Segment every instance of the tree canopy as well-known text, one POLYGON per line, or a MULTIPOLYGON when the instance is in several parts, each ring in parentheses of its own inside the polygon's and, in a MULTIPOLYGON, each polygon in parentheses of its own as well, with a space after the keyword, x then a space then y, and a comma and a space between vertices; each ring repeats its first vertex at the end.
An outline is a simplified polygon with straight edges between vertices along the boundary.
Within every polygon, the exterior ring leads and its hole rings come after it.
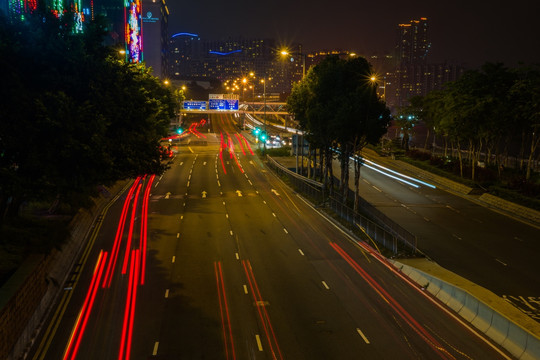
POLYGON ((172 93, 143 66, 126 64, 116 50, 102 45, 105 29, 104 22, 99 17, 80 34, 73 33, 71 27, 50 14, 45 13, 29 15, 26 21, 11 23, 4 18, 0 18, 0 66, 2 70, 0 122, 0 220, 7 214, 17 215, 20 204, 25 201, 58 199, 73 204, 94 194, 98 185, 106 185, 141 174, 162 172, 165 166, 160 162, 159 140, 167 134, 170 121, 176 109, 177 102, 172 93))
MULTIPOLYGON (((328 178, 332 181, 332 168, 331 163, 336 150, 341 164, 341 192, 345 198, 348 192, 349 159, 352 155, 359 154, 368 143, 376 143, 385 132, 390 118, 390 113, 385 104, 378 96, 376 92, 376 83, 371 80, 373 73, 371 66, 365 58, 358 57, 345 60, 335 56, 330 56, 312 68, 301 82, 295 84, 287 103, 290 112, 295 116, 312 148, 321 150, 324 165, 324 183, 328 185, 328 178)), ((358 185, 360 162, 355 162, 355 181, 358 185)))
MULTIPOLYGON (((497 163, 499 172, 505 159, 511 153, 522 160, 521 165, 525 164, 525 178, 530 179, 531 167, 540 142, 538 131, 540 124, 540 66, 520 67, 516 69, 510 69, 499 63, 487 63, 477 70, 468 70, 459 80, 447 84, 443 90, 431 92, 427 96, 417 99, 404 111, 415 114, 448 143, 454 148, 461 150, 467 149, 471 178, 475 180, 475 168, 479 160, 483 159, 486 164, 497 163)), ((462 177, 465 163, 461 151, 457 151, 462 177)))

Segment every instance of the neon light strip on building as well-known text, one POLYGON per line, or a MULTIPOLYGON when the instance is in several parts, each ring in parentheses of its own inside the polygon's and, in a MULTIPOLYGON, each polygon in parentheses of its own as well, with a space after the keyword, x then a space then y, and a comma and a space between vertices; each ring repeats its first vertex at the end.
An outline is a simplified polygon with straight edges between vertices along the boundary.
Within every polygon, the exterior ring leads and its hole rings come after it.
POLYGON ((127 61, 131 63, 138 63, 142 62, 143 58, 142 33, 142 20, 141 16, 142 10, 142 5, 141 0, 126 0, 125 5, 125 33, 126 53, 127 61))

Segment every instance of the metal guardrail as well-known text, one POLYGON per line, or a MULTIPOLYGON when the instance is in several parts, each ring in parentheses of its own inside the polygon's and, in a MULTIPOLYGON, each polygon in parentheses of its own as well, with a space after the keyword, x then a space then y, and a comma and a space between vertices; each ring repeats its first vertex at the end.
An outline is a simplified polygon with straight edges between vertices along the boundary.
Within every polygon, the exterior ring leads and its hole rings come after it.
POLYGON ((359 229, 362 231, 378 244, 391 251, 395 254, 401 251, 415 253, 417 250, 417 244, 416 237, 404 229, 398 224, 383 214, 373 206, 360 197, 360 207, 366 214, 362 215, 334 197, 326 195, 323 184, 314 180, 307 178, 292 171, 280 164, 271 157, 267 156, 269 167, 279 175, 287 177, 293 188, 297 191, 319 203, 331 210, 346 221, 346 226, 351 230, 355 230, 359 229))

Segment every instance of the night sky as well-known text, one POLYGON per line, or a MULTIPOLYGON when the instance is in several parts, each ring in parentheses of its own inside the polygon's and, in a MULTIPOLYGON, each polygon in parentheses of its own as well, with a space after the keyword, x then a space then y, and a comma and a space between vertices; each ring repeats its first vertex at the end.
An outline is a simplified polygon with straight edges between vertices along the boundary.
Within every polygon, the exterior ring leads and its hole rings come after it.
POLYGON ((502 62, 509 66, 516 66, 519 60, 528 63, 540 63, 540 2, 536 0, 491 1, 481 0, 457 0, 451 1, 429 0, 398 1, 394 0, 362 2, 358 0, 336 0, 332 1, 312 0, 230 1, 218 0, 203 0, 188 2, 177 0, 169 0, 167 4, 170 10, 169 31, 171 35, 177 32, 191 32, 199 34, 202 39, 221 39, 240 36, 247 38, 257 37, 274 38, 284 45, 296 42, 303 44, 307 51, 330 49, 350 50, 365 55, 390 53, 394 45, 395 29, 398 24, 422 17, 428 17, 431 47, 430 62, 453 61, 476 67, 488 61, 502 62))

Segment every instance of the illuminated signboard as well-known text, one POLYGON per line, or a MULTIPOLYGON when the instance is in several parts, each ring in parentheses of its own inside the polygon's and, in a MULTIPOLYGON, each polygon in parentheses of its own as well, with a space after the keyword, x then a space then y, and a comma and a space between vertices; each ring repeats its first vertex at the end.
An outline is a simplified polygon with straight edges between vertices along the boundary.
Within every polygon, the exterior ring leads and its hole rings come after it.
POLYGON ((183 104, 183 109, 188 110, 206 110, 207 106, 206 105, 206 101, 184 101, 183 104))
POLYGON ((239 109, 239 101, 237 100, 225 99, 209 99, 209 110, 229 110, 233 111, 239 109))
POLYGON ((137 63, 142 62, 143 58, 142 35, 142 21, 141 17, 142 7, 141 0, 126 0, 125 15, 126 22, 125 25, 125 37, 127 61, 131 63, 137 63))

